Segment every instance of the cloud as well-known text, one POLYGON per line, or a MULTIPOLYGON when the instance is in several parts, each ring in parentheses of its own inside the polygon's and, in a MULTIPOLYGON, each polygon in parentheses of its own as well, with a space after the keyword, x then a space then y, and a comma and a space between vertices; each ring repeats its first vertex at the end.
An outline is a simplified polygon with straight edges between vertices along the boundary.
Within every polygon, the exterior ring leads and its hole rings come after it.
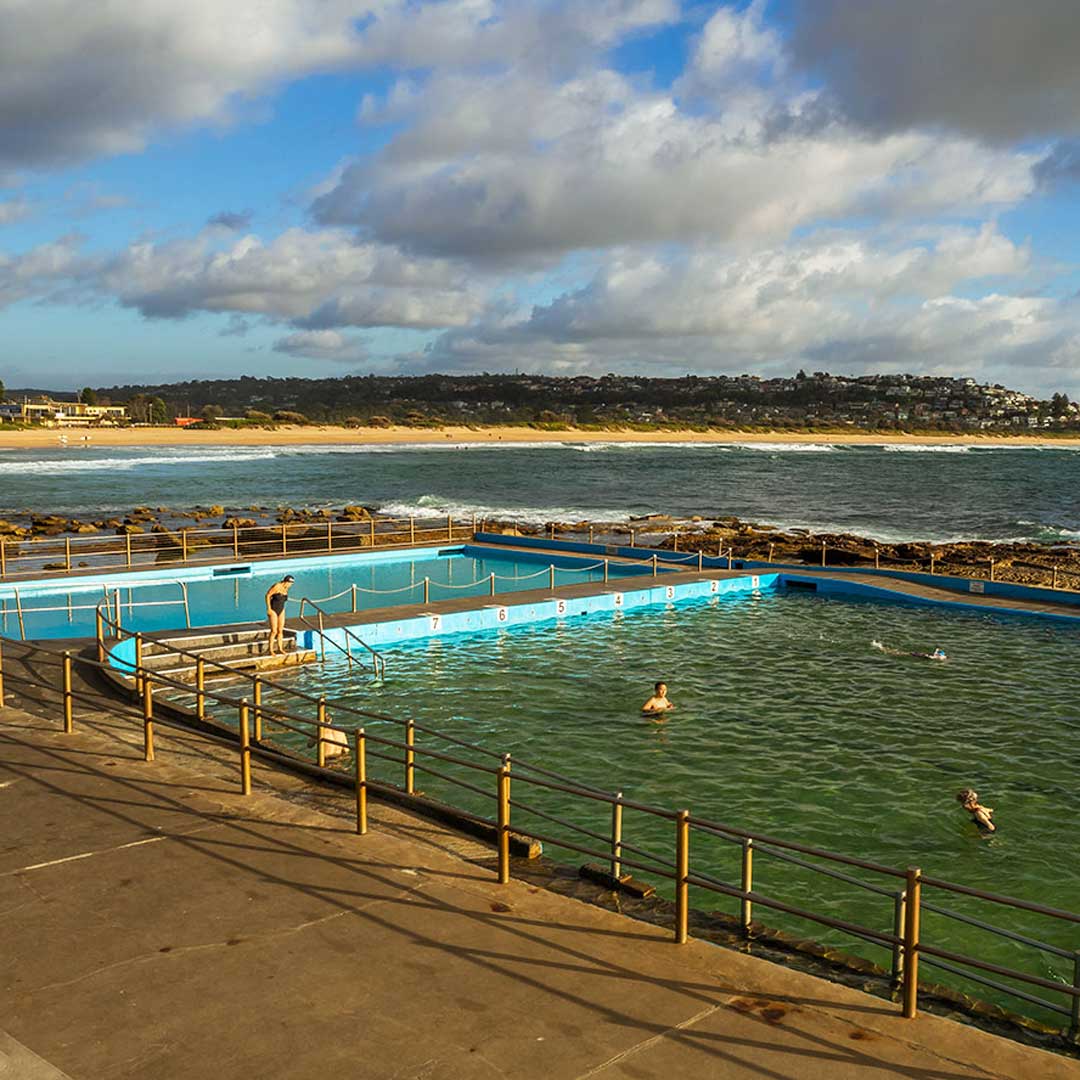
POLYGON ((250 227, 254 215, 252 210, 248 209, 240 212, 228 211, 221 211, 207 218, 207 226, 217 227, 236 232, 247 231, 250 227))
POLYGON ((538 370, 559 374, 598 373, 614 369, 659 375, 681 372, 789 371, 805 363, 851 371, 956 371, 1000 379, 1017 365, 1031 383, 1054 388, 1080 335, 1080 304, 1019 293, 1033 269, 1031 251, 1010 241, 990 225, 976 229, 942 228, 917 243, 839 232, 744 254, 701 248, 673 258, 669 252, 613 254, 589 282, 527 312, 507 311, 444 334, 424 353, 403 355, 398 362, 407 370, 538 370), (966 295, 979 288, 991 290, 978 298, 966 295))
POLYGON ((344 166, 313 201, 312 214, 323 225, 358 227, 366 237, 414 252, 526 267, 552 262, 568 252, 619 246, 714 242, 773 243, 820 221, 873 216, 900 220, 972 212, 1020 201, 1036 189, 1032 170, 1042 155, 987 147, 976 140, 914 129, 872 136, 848 123, 816 93, 753 81, 748 71, 771 73, 785 64, 778 37, 761 25, 757 3, 741 13, 721 7, 705 25, 684 78, 674 92, 646 90, 610 69, 585 69, 563 80, 529 69, 438 72, 426 81, 392 88, 382 105, 369 99, 361 108, 366 121, 403 125, 381 152, 344 166), (705 96, 688 105, 679 90, 705 96))
POLYGON ((11 224, 24 220, 33 215, 35 211, 35 206, 30 200, 20 197, 0 201, 0 226, 11 224))
POLYGON ((273 347, 274 351, 300 357, 346 363, 356 363, 367 359, 367 351, 363 341, 348 337, 335 330, 315 330, 298 332, 277 340, 273 347))
POLYGON ((1008 0, 819 0, 795 0, 791 50, 796 65, 824 80, 848 117, 873 130, 945 129, 990 142, 1006 143, 1080 132, 1080 21, 1075 0, 1040 0, 1034 5, 1008 0))
POLYGON ((0 168, 53 168, 100 156, 139 152, 158 134, 198 125, 228 125, 242 117, 254 101, 286 82, 321 72, 382 67, 425 68, 447 63, 477 65, 494 61, 539 64, 563 69, 627 33, 677 17, 675 0, 555 0, 542 4, 480 0, 319 0, 146 0, 140 3, 86 3, 81 0, 39 0, 5 5, 3 33, 0 37, 0 168))
MULTIPOLYGON (((0 257, 0 304, 26 298, 88 302, 112 300, 149 318, 181 319, 197 312, 224 313, 241 316, 263 316, 271 321, 292 322, 307 329, 354 326, 384 326, 429 329, 465 324, 483 311, 486 292, 460 268, 444 260, 414 259, 382 245, 358 243, 344 231, 289 229, 267 243, 249 234, 221 244, 217 230, 162 244, 138 242, 110 255, 84 255, 79 237, 72 236, 18 256, 0 257)), ((240 332, 241 322, 231 321, 228 332, 240 332)))

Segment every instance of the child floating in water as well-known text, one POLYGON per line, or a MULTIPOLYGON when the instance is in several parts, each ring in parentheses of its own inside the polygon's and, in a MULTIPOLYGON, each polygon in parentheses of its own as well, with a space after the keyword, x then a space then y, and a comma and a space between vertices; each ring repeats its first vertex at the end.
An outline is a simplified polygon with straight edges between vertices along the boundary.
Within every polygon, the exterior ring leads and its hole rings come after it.
POLYGON ((660 713, 670 711, 676 707, 667 699, 667 684, 661 681, 654 684, 654 694, 642 707, 642 712, 648 714, 660 713))
POLYGON ((979 803, 977 793, 971 789, 964 789, 957 794, 957 799, 962 805, 963 809, 970 814, 973 822, 982 830, 986 832, 993 832, 996 828, 992 821, 993 808, 983 806, 979 803))

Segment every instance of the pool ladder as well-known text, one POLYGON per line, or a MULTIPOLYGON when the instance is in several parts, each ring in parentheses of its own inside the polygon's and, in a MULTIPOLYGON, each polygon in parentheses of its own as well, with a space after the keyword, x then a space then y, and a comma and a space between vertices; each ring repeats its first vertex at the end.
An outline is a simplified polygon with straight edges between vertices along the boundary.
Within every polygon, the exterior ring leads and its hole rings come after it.
POLYGON ((369 655, 373 675, 377 678, 383 678, 385 671, 385 659, 380 653, 347 627, 338 627, 344 634, 346 644, 343 645, 326 633, 324 623, 326 612, 315 602, 306 597, 299 599, 300 607, 298 619, 306 628, 318 635, 320 643, 320 660, 325 663, 327 642, 346 655, 351 670, 354 663, 361 663, 353 654, 353 642, 369 655), (305 615, 305 609, 309 605, 317 614, 317 622, 314 626, 305 615))

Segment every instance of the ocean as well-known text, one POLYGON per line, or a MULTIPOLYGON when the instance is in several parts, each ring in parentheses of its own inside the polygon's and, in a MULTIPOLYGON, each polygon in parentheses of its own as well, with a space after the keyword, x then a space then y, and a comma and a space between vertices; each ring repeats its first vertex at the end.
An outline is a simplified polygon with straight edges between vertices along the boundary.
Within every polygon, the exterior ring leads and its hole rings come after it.
POLYGON ((536 523, 585 519, 620 521, 651 513, 710 518, 730 516, 780 527, 863 534, 886 542, 972 539, 1080 543, 1080 449, 1068 448, 761 443, 741 444, 566 442, 437 446, 321 446, 100 448, 92 446, 0 451, 0 517, 36 512, 95 517, 146 505, 185 509, 196 505, 332 507, 359 502, 393 515, 485 517, 536 523))

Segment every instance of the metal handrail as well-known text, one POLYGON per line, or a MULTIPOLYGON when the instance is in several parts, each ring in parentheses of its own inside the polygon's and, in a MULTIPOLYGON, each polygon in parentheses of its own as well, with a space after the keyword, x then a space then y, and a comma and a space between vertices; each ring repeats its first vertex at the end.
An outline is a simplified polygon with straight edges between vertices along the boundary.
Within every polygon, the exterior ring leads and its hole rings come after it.
MULTIPOLYGON (((1069 1015, 1075 1022, 1078 1004, 1066 1010, 1007 985, 990 981, 975 973, 983 972, 1010 978, 1034 987, 1064 994, 1073 1002, 1080 1003, 1080 982, 1069 985, 961 954, 919 941, 917 932, 911 938, 908 921, 902 929, 889 933, 804 909, 754 891, 747 878, 744 862, 744 885, 740 889, 706 873, 690 872, 684 847, 674 864, 642 849, 636 849, 646 862, 620 857, 621 864, 676 882, 676 940, 685 940, 686 887, 691 885, 740 899, 744 905, 744 913, 754 903, 851 934, 860 939, 909 954, 915 967, 920 953, 941 967, 1036 1004, 1047 1005, 1059 1014, 1069 1015), (680 924, 684 935, 678 936, 680 924)), ((772 854, 770 847, 787 848, 827 860, 860 867, 894 877, 906 877, 910 888, 912 881, 988 901, 1030 910, 1074 924, 1080 923, 1080 915, 949 882, 920 877, 918 871, 901 872, 883 865, 729 827, 704 820, 692 822, 694 826, 729 839, 736 836, 752 841, 759 838, 761 845, 753 849, 762 854, 772 854)), ((444 773, 415 764, 416 755, 450 763, 476 772, 499 776, 500 807, 503 799, 503 779, 509 777, 508 755, 504 756, 501 767, 470 761, 459 756, 417 745, 408 732, 404 741, 365 733, 358 727, 356 735, 388 748, 404 751, 404 758, 387 758, 399 764, 404 761, 408 776, 416 767, 485 795, 485 790, 444 773)), ((518 770, 519 763, 515 762, 514 781, 544 788, 569 792, 578 798, 620 805, 679 823, 679 836, 690 821, 686 811, 676 812, 610 795, 600 790, 555 782, 518 770)), ((144 705, 144 724, 151 725, 153 683, 190 691, 187 684, 142 665, 134 667, 136 687, 141 679, 144 705)), ((260 706, 260 713, 286 729, 302 734, 313 725, 310 720, 271 705, 260 706)), ((610 852, 595 850, 565 839, 530 830, 525 834, 561 847, 601 858, 609 858, 610 852)), ((323 727, 347 734, 353 730, 331 721, 322 700, 317 726, 316 744, 319 748, 319 765, 323 763, 323 727)), ((1042 949, 1046 944, 978 920, 979 927, 1013 941, 1042 949)), ((200 693, 214 700, 240 709, 242 718, 247 716, 248 701, 231 695, 201 689, 200 693)), ((546 812, 540 812, 544 818, 605 843, 607 838, 546 812)), ((499 831, 508 826, 510 804, 529 813, 535 810, 518 800, 510 800, 508 784, 505 793, 506 818, 500 808, 499 831)), ((840 880, 879 893, 878 888, 843 874, 840 880)), ((813 871, 825 871, 829 877, 841 876, 800 860, 799 864, 813 871)), ((87 666, 108 669, 111 664, 86 660, 87 666)), ((148 759, 152 757, 152 735, 148 729, 148 759)), ((500 840, 500 880, 504 880, 502 873, 503 848, 500 840)), ((928 909, 946 915, 957 915, 928 905, 928 909)), ((1074 955, 1052 946, 1055 955, 1074 955)), ((65 672, 69 671, 70 653, 64 657, 65 672)), ((905 1015, 914 1015, 907 1011, 907 994, 905 990, 905 1015)), ((241 753, 243 758, 245 744, 242 732, 241 753)), ((612 846, 623 845, 612 836, 612 846)), ((30 645, 35 651, 48 652, 39 647, 30 645)), ((69 684, 65 675, 65 696, 69 684)), ((411 780, 406 792, 412 793, 411 780)), ((916 890, 916 906, 920 903, 916 890)))
POLYGON ((346 646, 342 646, 325 632, 323 621, 326 614, 318 604, 306 597, 300 599, 300 610, 298 617, 304 625, 318 634, 324 643, 323 658, 325 662, 325 642, 328 640, 348 657, 350 668, 354 661, 351 648, 347 647, 349 642, 355 642, 370 655, 374 674, 378 679, 385 675, 385 658, 347 626, 338 627, 346 637, 346 646), (312 627, 304 617, 305 604, 311 606, 319 615, 317 627, 312 627))

